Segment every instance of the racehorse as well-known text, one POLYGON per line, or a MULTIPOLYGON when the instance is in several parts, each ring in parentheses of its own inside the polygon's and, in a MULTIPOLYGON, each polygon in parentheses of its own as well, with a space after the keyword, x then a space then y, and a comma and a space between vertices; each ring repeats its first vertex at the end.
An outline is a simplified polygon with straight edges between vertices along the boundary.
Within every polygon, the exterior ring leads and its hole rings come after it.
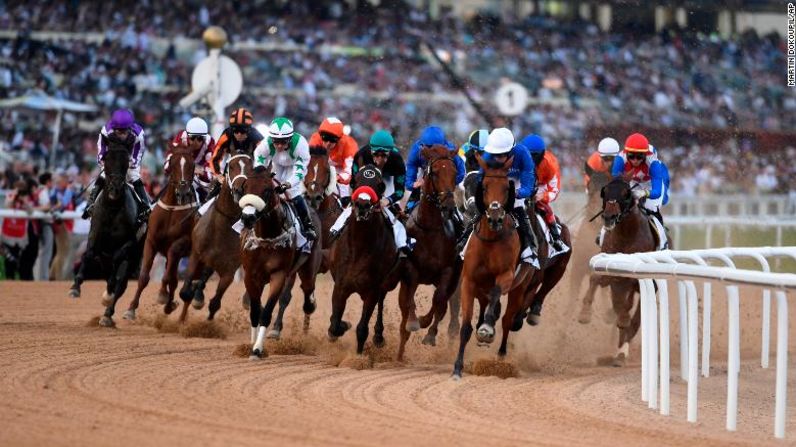
MULTIPOLYGON (((647 217, 643 215, 632 194, 632 188, 623 180, 617 177, 601 189, 602 205, 602 217, 606 230, 601 249, 602 253, 630 253, 654 251, 657 246, 657 241, 647 217)), ((617 317, 617 326, 619 330, 618 349, 613 361, 614 366, 623 366, 626 362, 629 351, 629 344, 639 329, 640 323, 640 305, 636 305, 632 318, 630 313, 634 306, 635 294, 639 292, 638 281, 634 279, 604 276, 594 276, 590 281, 589 287, 583 299, 583 306, 579 320, 582 324, 590 321, 591 309, 595 291, 598 286, 610 286, 612 304, 617 317)))
POLYGON ((138 267, 141 254, 141 242, 137 234, 136 216, 138 211, 133 189, 126 182, 127 173, 132 142, 119 140, 102 136, 103 143, 109 147, 104 159, 105 187, 96 201, 90 225, 86 251, 70 291, 70 296, 79 298, 86 267, 94 258, 99 258, 99 265, 104 266, 103 275, 106 279, 106 289, 103 294, 102 304, 107 307, 98 324, 109 327, 114 325, 112 317, 115 311, 115 305, 126 289, 128 278, 133 270, 138 267))
MULTIPOLYGON (((280 307, 274 326, 266 335, 270 338, 279 338, 282 328, 282 318, 291 298, 291 292, 297 273, 301 280, 301 287, 304 293, 305 331, 309 329, 309 315, 315 311, 316 306, 314 295, 316 276, 321 263, 321 247, 315 243, 309 253, 300 253, 301 247, 297 246, 300 230, 296 218, 287 204, 274 189, 274 174, 267 168, 258 166, 245 182, 245 193, 239 203, 243 210, 242 218, 245 228, 242 232, 240 240, 242 265, 244 269, 244 281, 247 293, 250 298, 251 348, 250 358, 257 359, 265 356, 264 343, 267 328, 271 323, 273 310, 278 299, 280 307), (266 284, 270 284, 266 305, 261 309, 261 296, 266 284)), ((311 216, 316 226, 320 224, 317 215, 311 211, 311 216)))
POLYGON ((417 240, 416 247, 412 254, 410 261, 406 263, 399 294, 399 304, 401 309, 402 319, 400 326, 400 345, 397 356, 400 362, 403 358, 405 345, 411 332, 430 326, 428 333, 422 343, 434 346, 436 344, 437 326, 446 313, 449 298, 458 285, 461 268, 461 263, 456 252, 457 241, 450 222, 456 211, 454 197, 456 186, 456 166, 453 161, 453 155, 445 146, 437 145, 422 150, 422 157, 427 161, 419 204, 412 213, 407 223, 407 234, 417 240), (415 304, 414 295, 419 284, 433 284, 435 288, 431 310, 418 321, 415 312, 415 304))
MULTIPOLYGON (((510 212, 514 208, 515 194, 514 184, 507 176, 513 161, 511 156, 501 167, 491 167, 478 155, 477 160, 484 174, 475 194, 476 205, 481 215, 465 248, 461 285, 461 307, 462 321, 459 350, 454 366, 453 377, 460 380, 462 373, 464 352, 473 330, 472 321, 474 301, 477 296, 480 306, 477 336, 479 343, 488 344, 493 341, 495 333, 494 326, 501 312, 500 296, 509 293, 506 312, 502 320, 503 330, 505 340, 516 316, 522 310, 525 287, 531 275, 516 275, 520 248, 519 236, 514 228, 514 222, 510 212)), ((505 347, 502 343, 499 354, 505 355, 505 347)))
POLYGON ((386 217, 379 206, 379 198, 386 188, 378 169, 372 165, 365 165, 355 175, 357 188, 352 195, 353 214, 351 218, 330 250, 330 270, 335 282, 332 297, 332 312, 328 334, 332 341, 343 335, 352 325, 348 322, 342 320, 348 298, 352 293, 358 293, 363 301, 361 318, 356 328, 357 340, 357 354, 362 354, 368 334, 368 325, 375 308, 378 306, 377 319, 374 328, 373 344, 377 347, 384 346, 383 302, 387 293, 396 287, 400 278, 403 262, 398 256, 393 235, 386 217))
POLYGON ((150 281, 150 272, 156 253, 166 256, 167 262, 157 302, 164 305, 164 312, 171 313, 177 306, 174 299, 178 281, 177 270, 180 259, 190 254, 191 238, 191 230, 194 222, 193 213, 198 205, 196 195, 192 185, 194 173, 194 159, 192 151, 184 145, 171 150, 171 155, 166 170, 168 182, 164 195, 159 199, 149 217, 147 237, 144 246, 141 269, 135 296, 123 318, 134 320, 139 303, 141 293, 150 281))
MULTIPOLYGON (((239 220, 241 213, 238 203, 244 192, 243 186, 247 176, 252 170, 252 156, 243 152, 236 152, 228 159, 225 169, 225 179, 218 197, 205 214, 198 219, 191 234, 191 253, 184 284, 180 291, 180 296, 186 304, 193 298, 193 307, 200 310, 204 304, 204 286, 214 271, 219 274, 219 280, 214 297, 210 300, 208 320, 212 320, 220 308, 223 295, 233 280, 236 270, 240 267, 241 261, 240 250, 238 249, 240 236, 232 227, 239 220)), ((184 307, 180 318, 183 322, 188 307, 184 307)))
MULTIPOLYGON (((327 149, 321 148, 310 148, 311 157, 307 169, 307 173, 304 181, 306 198, 310 206, 315 209, 320 219, 322 249, 328 250, 332 243, 329 233, 331 228, 343 210, 337 195, 336 170, 329 162, 327 149)), ((328 264, 323 260, 319 273, 328 272, 328 264)))

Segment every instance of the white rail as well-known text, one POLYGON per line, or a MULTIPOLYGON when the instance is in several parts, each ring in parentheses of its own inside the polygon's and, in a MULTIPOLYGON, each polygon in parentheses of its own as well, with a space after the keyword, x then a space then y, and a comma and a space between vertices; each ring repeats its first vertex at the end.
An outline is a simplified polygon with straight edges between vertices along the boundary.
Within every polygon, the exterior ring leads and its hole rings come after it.
POLYGON ((680 301, 681 376, 688 382, 687 397, 687 420, 695 423, 697 419, 698 351, 698 295, 694 280, 704 281, 703 296, 703 325, 702 376, 709 376, 711 314, 711 281, 724 282, 728 299, 728 371, 726 429, 734 432, 737 427, 738 397, 738 383, 740 368, 740 302, 738 285, 749 285, 763 288, 763 298, 761 367, 768 368, 770 323, 770 289, 776 289, 777 307, 777 361, 774 436, 784 439, 787 388, 788 307, 786 291, 796 290, 796 273, 770 273, 768 259, 785 257, 796 259, 796 247, 731 248, 684 251, 669 251, 629 254, 600 254, 591 258, 590 267, 594 274, 634 278, 639 280, 641 294, 642 398, 652 408, 658 408, 658 392, 660 392, 660 414, 669 415, 669 303, 667 278, 677 280, 680 301), (752 258, 760 263, 762 271, 736 269, 732 258, 752 258), (720 262, 724 267, 709 266, 709 261, 720 262), (656 301, 655 285, 659 287, 656 301))

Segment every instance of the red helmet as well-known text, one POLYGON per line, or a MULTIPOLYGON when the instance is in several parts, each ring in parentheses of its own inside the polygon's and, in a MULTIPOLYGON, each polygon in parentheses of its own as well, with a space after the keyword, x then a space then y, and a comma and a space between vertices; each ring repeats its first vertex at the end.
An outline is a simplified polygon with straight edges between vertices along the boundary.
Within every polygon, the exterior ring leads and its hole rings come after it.
POLYGON ((321 123, 318 129, 319 133, 326 133, 338 138, 341 138, 344 134, 344 126, 343 122, 339 119, 334 117, 328 117, 321 123))
POLYGON ((647 138, 643 135, 639 133, 634 133, 626 139, 624 148, 626 152, 639 153, 647 154, 650 153, 650 146, 647 138))
POLYGON ((371 187, 367 186, 360 186, 355 190, 351 196, 352 199, 355 200, 362 198, 364 199, 363 195, 367 197, 371 203, 375 203, 379 201, 378 196, 375 191, 371 187))

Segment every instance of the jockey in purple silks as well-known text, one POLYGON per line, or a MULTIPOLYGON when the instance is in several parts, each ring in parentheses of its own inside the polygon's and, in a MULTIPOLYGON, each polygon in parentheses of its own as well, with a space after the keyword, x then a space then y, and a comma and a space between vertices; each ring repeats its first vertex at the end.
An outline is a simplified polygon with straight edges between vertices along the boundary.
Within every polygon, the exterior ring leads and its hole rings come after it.
MULTIPOLYGON (((139 224, 145 220, 150 210, 150 201, 140 176, 141 161, 146 150, 143 127, 135 122, 132 112, 127 109, 119 109, 114 111, 109 121, 101 128, 97 144, 98 148, 97 163, 102 169, 104 162, 104 158, 108 148, 103 141, 103 137, 108 139, 127 143, 132 146, 126 180, 134 187, 139 207, 138 220, 139 224)), ((84 219, 91 216, 94 203, 105 184, 104 172, 101 172, 91 192, 83 215, 84 219)))

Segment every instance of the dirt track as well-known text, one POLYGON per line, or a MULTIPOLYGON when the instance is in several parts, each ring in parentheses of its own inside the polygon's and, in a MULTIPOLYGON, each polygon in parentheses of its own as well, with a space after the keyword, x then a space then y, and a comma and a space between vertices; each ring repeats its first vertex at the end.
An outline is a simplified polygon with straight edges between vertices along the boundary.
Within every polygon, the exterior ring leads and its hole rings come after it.
MULTIPOLYGON (((353 357, 353 330, 334 346, 325 340, 331 288, 327 277, 322 277, 318 289, 319 310, 313 318, 309 341, 298 342, 300 305, 292 306, 284 333, 287 342, 266 345, 272 355, 258 363, 232 354, 248 338, 248 317, 240 307, 241 283, 230 288, 219 318, 229 335, 226 340, 189 338, 168 332, 170 324, 155 330, 154 284, 145 293, 137 323, 120 320, 132 291, 120 302, 116 318, 118 329, 87 327, 87 321, 101 313, 99 283, 87 283, 79 300, 66 299, 66 283, 0 283, 0 420, 0 445, 117 445, 121 446, 314 444, 319 445, 513 445, 532 443, 547 445, 783 445, 773 441, 774 370, 760 371, 753 360, 759 357, 759 317, 755 306, 742 307, 744 362, 741 374, 739 433, 724 432, 726 377, 722 369, 725 342, 723 300, 714 299, 714 367, 711 378, 700 381, 699 424, 685 422, 685 387, 673 366, 672 416, 666 418, 647 408, 640 398, 638 347, 631 349, 631 364, 625 370, 594 366, 597 357, 612 353, 612 326, 605 321, 606 299, 596 299, 594 321, 586 327, 575 322, 576 297, 563 287, 549 298, 541 327, 525 327, 511 338, 508 362, 519 369, 519 377, 504 379, 467 374, 460 383, 449 379, 454 351, 448 349, 444 326, 436 349, 420 345, 418 334, 410 340, 406 365, 392 362, 396 345, 397 293, 389 294, 385 351, 372 353, 373 367, 360 371, 347 366, 368 363, 353 357), (277 355, 290 349, 306 353, 299 355, 277 355)), ((791 439, 796 439, 795 374, 790 374, 789 424, 791 439)), ((466 359, 493 359, 497 346, 484 349, 471 342, 466 359)), ((358 298, 351 299, 346 318, 358 320, 358 298)), ((429 291, 423 288, 417 296, 422 310, 428 306, 429 291)), ((672 354, 673 363, 679 358, 675 336, 672 354)), ((205 311, 191 313, 194 321, 204 317, 205 311)))

